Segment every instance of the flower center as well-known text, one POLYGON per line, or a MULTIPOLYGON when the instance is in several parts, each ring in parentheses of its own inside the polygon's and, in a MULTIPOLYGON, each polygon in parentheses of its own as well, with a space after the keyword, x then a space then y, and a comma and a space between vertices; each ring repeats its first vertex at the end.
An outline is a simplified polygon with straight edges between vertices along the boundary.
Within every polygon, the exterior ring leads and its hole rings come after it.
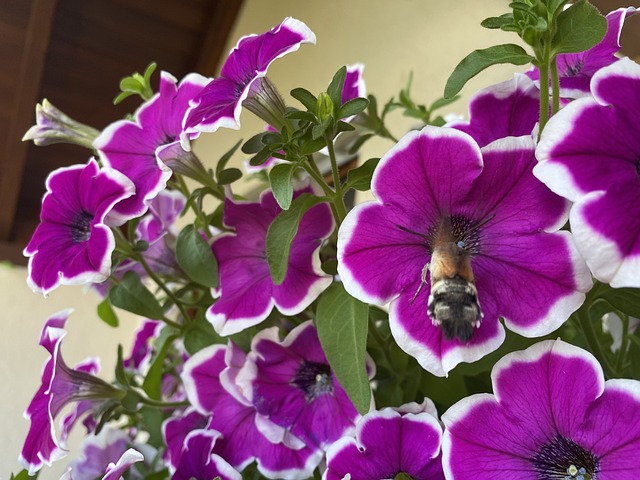
POLYGON ((333 394, 333 387, 331 377, 331 371, 328 365, 304 360, 303 361, 292 382, 299 388, 304 391, 306 399, 309 403, 325 393, 333 394))
POLYGON ((578 75, 581 71, 584 65, 583 61, 579 60, 573 65, 568 66, 568 67, 565 72, 565 76, 574 76, 578 75))
POLYGON ((545 445, 530 459, 535 469, 538 480, 597 480, 598 460, 594 455, 573 441, 561 435, 556 435, 549 443, 545 445))
POLYGON ((404 472, 399 472, 394 478, 394 480, 413 480, 413 477, 404 472))
POLYGON ((83 210, 74 217, 70 224, 71 232, 72 239, 77 243, 84 242, 88 241, 90 237, 90 231, 91 223, 93 219, 93 215, 88 212, 83 210))

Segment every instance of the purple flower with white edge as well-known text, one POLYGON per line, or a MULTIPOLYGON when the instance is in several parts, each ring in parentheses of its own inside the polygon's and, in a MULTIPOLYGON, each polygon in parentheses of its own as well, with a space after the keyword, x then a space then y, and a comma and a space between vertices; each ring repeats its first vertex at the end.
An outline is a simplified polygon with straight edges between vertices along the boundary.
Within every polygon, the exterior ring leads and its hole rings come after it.
POLYGON ((209 425, 210 419, 209 415, 205 416, 200 413, 193 407, 189 407, 183 411, 177 411, 162 424, 162 431, 166 447, 164 457, 170 473, 173 474, 177 468, 188 433, 194 430, 207 429, 209 425))
POLYGON ((331 445, 327 452, 327 469, 323 475, 323 480, 339 480, 345 478, 365 480, 393 479, 404 473, 404 478, 411 478, 415 480, 444 480, 440 452, 442 429, 435 414, 435 406, 426 398, 422 405, 414 403, 395 408, 386 408, 366 414, 356 423, 356 437, 343 437, 331 445))
MULTIPOLYGON (((616 56, 620 49, 620 35, 626 17, 637 13, 638 9, 631 7, 617 9, 606 15, 607 31, 603 39, 595 46, 584 52, 561 54, 556 57, 560 87, 560 95, 564 98, 579 98, 589 95, 591 78, 598 70, 619 60, 616 56)), ((525 74, 539 83, 539 70, 535 67, 525 74)))
MULTIPOLYGON (((366 87, 363 76, 364 66, 365 65, 358 63, 346 66, 346 74, 341 97, 341 103, 345 103, 350 100, 357 98, 366 98, 366 87)), ((348 122, 352 117, 349 117, 342 119, 348 122)))
POLYGON ((84 438, 82 444, 82 452, 80 457, 75 460, 70 464, 73 480, 92 480, 102 476, 111 462, 120 458, 129 447, 131 440, 127 434, 122 430, 113 428, 109 426, 105 426, 98 435, 91 435, 84 438))
POLYGON ((51 355, 44 365, 42 376, 42 383, 25 412, 25 418, 31 422, 29 430, 19 460, 31 476, 45 464, 48 465, 66 455, 55 435, 54 419, 66 405, 74 401, 93 400, 97 401, 112 398, 122 397, 123 392, 85 371, 74 370, 68 367, 63 360, 60 353, 61 340, 67 334, 63 327, 72 310, 64 310, 52 316, 45 322, 39 342, 51 355))
MULTIPOLYGON (((320 267, 319 250, 323 241, 333 232, 334 222, 328 205, 324 203, 313 206, 302 217, 297 234, 292 241, 286 276, 283 282, 277 286, 272 280, 266 255, 266 237, 269 226, 282 210, 277 203, 271 191, 267 189, 260 197, 260 202, 234 201, 229 194, 225 200, 223 218, 225 226, 235 229, 235 233, 223 233, 212 242, 212 249, 219 266, 219 287, 213 295, 220 298, 207 310, 207 317, 220 335, 230 335, 262 322, 270 313, 275 305, 284 315, 295 315, 305 309, 331 282, 331 276, 324 274, 320 267)), ((312 193, 310 186, 294 191, 294 198, 303 193, 312 193)))
POLYGON ((96 478, 100 478, 103 480, 121 480, 128 469, 136 463, 144 460, 144 455, 131 447, 122 454, 115 464, 110 462, 105 471, 101 471, 95 476, 83 476, 81 473, 79 476, 72 466, 67 469, 60 479, 61 480, 93 480, 96 478))
POLYGON ((503 317, 507 328, 527 337, 544 336, 560 326, 582 303, 592 284, 590 275, 579 255, 568 232, 558 230, 567 219, 567 202, 551 192, 532 175, 535 162, 533 140, 529 137, 510 137, 495 141, 481 150, 471 137, 455 129, 426 126, 423 130, 410 132, 382 158, 373 176, 372 191, 377 200, 358 205, 348 214, 340 229, 338 239, 338 271, 347 291, 360 300, 379 305, 390 302, 390 327, 397 344, 433 374, 443 376, 460 362, 473 362, 499 347, 505 336, 499 317, 503 317), (464 310, 447 296, 462 292, 464 310), (476 312, 469 324, 467 312, 476 312), (438 283, 432 288, 434 277, 438 283))
MULTIPOLYGON (((226 348, 221 345, 213 345, 198 352, 186 362, 182 378, 190 402, 202 415, 212 415, 208 428, 221 432, 223 436, 217 440, 214 451, 236 468, 241 471, 255 460, 259 472, 268 478, 279 478, 302 479, 310 477, 322 458, 322 451, 312 448, 307 448, 296 438, 287 437, 287 432, 258 413, 236 383, 236 378, 246 359, 246 354, 234 344, 230 342, 226 348)), ((165 436, 176 429, 169 430, 172 425, 166 423, 165 436)))
POLYGON ((476 394, 459 401, 444 414, 443 465, 447 480, 485 479, 497 480, 519 478, 534 479, 601 480, 634 478, 640 456, 640 381, 613 378, 605 382, 601 366, 590 353, 560 340, 539 342, 524 351, 510 353, 496 363, 492 371, 493 394, 476 394))
MULTIPOLYGON (((308 43, 315 44, 315 34, 302 22, 288 16, 281 24, 269 31, 259 35, 250 35, 241 38, 236 46, 230 53, 221 70, 219 77, 212 80, 193 101, 184 122, 183 146, 188 149, 188 135, 199 132, 213 132, 220 128, 240 129, 240 116, 243 105, 251 110, 260 109, 260 104, 264 105, 263 109, 274 108, 278 115, 284 116, 284 105, 279 95, 265 77, 270 64, 275 60, 287 54, 298 50, 301 44, 308 43)), ((262 118, 278 129, 282 122, 277 118, 262 118)), ((258 116, 275 116, 271 114, 258 116)))
POLYGON ((161 72, 159 92, 141 106, 135 114, 135 121, 125 120, 118 121, 108 126, 94 142, 94 147, 98 150, 105 165, 115 168, 132 180, 136 187, 136 195, 116 205, 112 214, 119 224, 142 215, 146 212, 152 200, 166 187, 166 183, 172 172, 160 158, 163 152, 177 143, 182 132, 182 120, 189 106, 189 101, 199 93, 207 82, 206 78, 196 74, 188 74, 178 85, 176 79, 167 72, 161 72))
POLYGON ((628 59, 624 59, 597 72, 592 79, 591 89, 593 97, 576 100, 552 117, 543 132, 536 152, 539 162, 533 173, 553 191, 574 202, 570 215, 570 224, 578 249, 596 278, 615 287, 640 287, 640 138, 637 127, 640 123, 640 66, 628 59))
POLYGON ((258 412, 289 431, 310 447, 324 448, 341 437, 352 433, 360 416, 332 371, 321 347, 315 327, 310 320, 293 329, 284 340, 280 341, 277 327, 268 328, 258 333, 253 339, 250 353, 236 380, 245 395, 253 404, 258 412))
POLYGON ((469 121, 454 121, 445 125, 470 134, 481 148, 496 140, 510 136, 531 135, 539 118, 539 91, 532 80, 521 74, 516 74, 513 79, 487 87, 477 92, 470 101, 469 108, 469 121))
POLYGON ((45 295, 60 285, 78 285, 93 282, 98 283, 104 281, 111 272, 111 255, 115 247, 115 239, 107 223, 114 204, 134 194, 134 186, 131 181, 119 172, 110 168, 99 169, 97 162, 92 158, 88 164, 60 168, 50 174, 46 183, 47 191, 43 198, 39 224, 23 253, 29 258, 27 282, 32 289, 45 295))
POLYGON ((215 444, 222 434, 210 429, 200 429, 189 432, 184 441, 184 445, 175 471, 172 475, 172 480, 182 480, 201 479, 212 480, 218 477, 222 480, 242 480, 241 474, 230 465, 220 456, 212 452, 215 448, 215 444))
MULTIPOLYGON (((87 429, 87 432, 92 432, 96 425, 95 420, 91 414, 94 404, 92 400, 84 400, 75 403, 71 410, 61 418, 60 425, 60 446, 66 449, 66 443, 71 432, 77 421, 84 417, 83 423, 87 429)), ((100 371, 100 363, 98 358, 89 358, 75 365, 74 370, 82 372, 95 376, 100 371)))
POLYGON ((144 319, 139 327, 134 334, 134 340, 129 357, 123 360, 124 367, 139 372, 143 371, 147 366, 152 354, 151 341, 158 336, 163 325, 162 321, 144 319))

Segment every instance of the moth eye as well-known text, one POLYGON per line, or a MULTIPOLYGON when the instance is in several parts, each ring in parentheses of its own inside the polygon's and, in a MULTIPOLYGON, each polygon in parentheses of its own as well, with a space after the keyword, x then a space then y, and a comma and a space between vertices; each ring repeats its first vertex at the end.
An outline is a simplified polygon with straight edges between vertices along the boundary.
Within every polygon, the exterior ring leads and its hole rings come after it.
POLYGON ((463 241, 458 241, 456 245, 460 248, 464 248, 465 244, 465 242, 463 241))

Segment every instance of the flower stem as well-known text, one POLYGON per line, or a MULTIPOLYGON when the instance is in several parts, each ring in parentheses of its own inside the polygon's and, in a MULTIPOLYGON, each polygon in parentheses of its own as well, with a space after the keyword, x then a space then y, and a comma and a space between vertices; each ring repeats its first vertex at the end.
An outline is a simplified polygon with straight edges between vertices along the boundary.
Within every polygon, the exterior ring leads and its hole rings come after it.
POLYGON ((621 373, 624 366, 624 362, 628 348, 628 344, 629 338, 628 339, 629 329, 629 316, 625 314, 620 316, 623 324, 622 333, 622 339, 619 352, 616 361, 616 371, 621 373))
POLYGON ((151 398, 140 396, 139 399, 140 403, 150 406, 161 408, 170 408, 186 406, 190 405, 188 401, 170 402, 165 402, 151 399, 151 398))
POLYGON ((609 361, 604 352, 594 329, 590 316, 589 316, 587 308, 580 308, 574 315, 580 326, 591 351, 603 368, 606 378, 617 378, 617 373, 609 361))
MULTIPOLYGON (((202 225, 202 229, 209 240, 213 236, 209 228, 209 224, 204 213, 201 209, 196 206, 196 202, 189 202, 192 210, 202 225)), ((181 175, 175 175, 176 181, 176 186, 181 193, 189 200, 191 193, 188 188, 184 179, 181 175)))
POLYGON ((548 120, 549 112, 549 61, 548 54, 545 47, 545 55, 539 65, 540 79, 540 102, 539 125, 538 139, 539 139, 548 120))
POLYGON ((338 228, 346 216, 346 208, 344 202, 343 194, 340 176, 332 138, 327 134, 324 135, 326 140, 332 171, 335 194, 335 200, 336 210, 338 214, 337 223, 338 228))
MULTIPOLYGON (((188 315, 182 303, 150 267, 142 255, 136 255, 136 259, 142 266, 149 277, 164 291, 167 296, 176 306, 180 311, 181 314, 184 319, 184 322, 188 322, 190 317, 188 315)), ((181 329, 181 325, 168 319, 162 318, 165 322, 176 328, 181 329)))
POLYGON ((552 96, 552 115, 554 115, 558 112, 560 108, 559 103, 559 80, 557 64, 556 57, 551 62, 551 74, 552 96))
POLYGON ((337 225, 339 225, 341 221, 335 203, 336 194, 326 182, 317 167, 311 155, 307 155, 307 162, 300 163, 307 172, 320 186, 323 190, 325 194, 330 200, 330 207, 337 225))

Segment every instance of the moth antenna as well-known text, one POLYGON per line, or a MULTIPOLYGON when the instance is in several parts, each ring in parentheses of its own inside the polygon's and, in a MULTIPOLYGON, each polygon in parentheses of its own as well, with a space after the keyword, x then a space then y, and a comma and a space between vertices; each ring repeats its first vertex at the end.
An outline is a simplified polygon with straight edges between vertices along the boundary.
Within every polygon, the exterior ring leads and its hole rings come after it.
POLYGON ((486 224, 494 218, 495 218, 495 214, 493 214, 488 217, 479 223, 477 224, 465 231, 465 235, 467 235, 474 232, 486 224))
POLYGON ((419 236, 427 240, 428 240, 431 238, 427 235, 422 233, 416 232, 407 228, 403 226, 399 225, 396 224, 395 226, 399 229, 407 233, 408 233, 419 236))

